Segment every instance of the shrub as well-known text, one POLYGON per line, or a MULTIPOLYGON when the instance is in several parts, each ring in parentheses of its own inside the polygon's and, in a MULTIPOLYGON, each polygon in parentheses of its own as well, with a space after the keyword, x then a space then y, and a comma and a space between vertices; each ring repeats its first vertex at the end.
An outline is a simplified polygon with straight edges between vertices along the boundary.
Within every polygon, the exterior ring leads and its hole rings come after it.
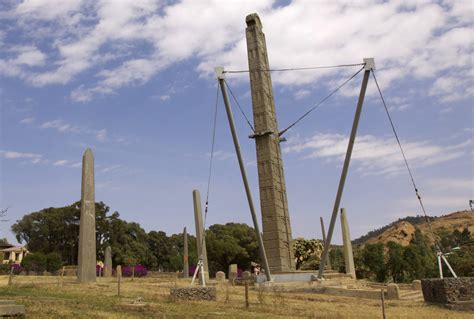
POLYGON ((8 275, 10 271, 10 264, 0 264, 0 275, 8 275))
POLYGON ((101 265, 97 264, 96 267, 96 275, 97 277, 102 276, 103 276, 103 267, 101 265))
POLYGON ((47 271, 52 273, 56 272, 61 268, 62 264, 62 262, 60 254, 55 252, 53 252, 46 255, 46 269, 47 271))
POLYGON ((13 268, 13 274, 15 275, 19 275, 23 270, 23 266, 22 268, 20 264, 12 264, 9 266, 13 268))
POLYGON ((148 272, 146 267, 142 265, 135 265, 137 266, 125 266, 122 271, 122 276, 126 277, 130 277, 132 276, 133 268, 134 267, 134 276, 137 277, 144 277, 147 275, 147 271, 148 272))
POLYGON ((32 271, 37 272, 42 272, 46 270, 47 264, 47 258, 45 254, 41 253, 31 253, 29 254, 23 258, 22 263, 23 268, 28 272, 32 271))

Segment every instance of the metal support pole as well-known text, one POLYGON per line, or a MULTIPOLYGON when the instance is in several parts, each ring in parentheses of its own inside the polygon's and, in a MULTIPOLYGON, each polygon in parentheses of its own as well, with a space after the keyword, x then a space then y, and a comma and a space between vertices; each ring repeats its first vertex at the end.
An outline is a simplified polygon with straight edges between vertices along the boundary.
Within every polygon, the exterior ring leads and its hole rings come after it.
POLYGON ((441 258, 440 254, 438 251, 437 258, 439 269, 440 278, 443 279, 443 272, 441 258))
POLYGON ((365 95, 370 72, 374 67, 373 59, 363 59, 366 65, 356 110, 351 133, 343 167, 336 197, 328 231, 326 240, 324 244, 324 248, 320 265, 318 273, 318 278, 322 279, 325 264, 326 264, 329 253, 329 249, 338 212, 348 170, 353 148, 358 126, 365 95))
MULTIPOLYGON (((324 224, 323 217, 320 217, 321 229, 322 233, 322 237, 323 245, 325 244, 326 238, 326 234, 324 224)), ((327 270, 332 270, 332 267, 330 262, 330 258, 328 256, 326 265, 323 265, 327 267, 327 270)))
POLYGON ((232 136, 237 157, 241 173, 252 218, 259 245, 260 256, 262 260, 265 269, 265 273, 267 281, 272 281, 270 270, 264 247, 262 236, 260 231, 256 214, 250 189, 248 182, 245 168, 243 160, 241 153, 239 141, 236 132, 232 111, 228 97, 224 80, 224 74, 223 69, 224 68, 220 67, 215 69, 216 75, 220 85, 225 106, 232 136))
POLYGON ((448 261, 444 255, 444 254, 441 253, 441 257, 443 261, 444 259, 444 261, 452 274, 454 278, 457 278, 457 276, 453 269, 452 268, 448 261))

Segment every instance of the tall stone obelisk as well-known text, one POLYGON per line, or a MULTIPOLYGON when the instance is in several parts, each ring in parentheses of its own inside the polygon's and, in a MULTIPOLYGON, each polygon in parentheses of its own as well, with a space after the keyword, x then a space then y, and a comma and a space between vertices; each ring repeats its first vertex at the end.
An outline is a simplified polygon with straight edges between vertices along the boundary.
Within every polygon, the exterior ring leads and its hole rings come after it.
POLYGON ((94 282, 96 281, 96 227, 95 204, 94 160, 92 151, 89 147, 83 155, 82 170, 81 204, 80 226, 78 258, 78 267, 77 280, 79 283, 94 282))
POLYGON ((189 260, 188 241, 187 231, 186 227, 184 227, 183 234, 184 247, 183 262, 183 278, 188 278, 189 276, 189 260))
POLYGON ((340 213, 341 211, 341 223, 343 242, 344 257, 345 263, 346 274, 348 274, 354 279, 356 279, 353 254, 352 246, 350 236, 348 224, 346 214, 345 208, 341 208, 340 213))
POLYGON ((195 221, 196 231, 196 238, 198 258, 202 257, 202 259, 204 266, 205 277, 207 281, 209 278, 209 274, 207 254, 206 244, 205 240, 204 227, 202 215, 201 199, 199 190, 193 190, 193 200, 195 221))
POLYGON ((263 239, 270 269, 274 273, 290 271, 295 270, 294 257, 291 244, 292 238, 282 158, 281 154, 279 134, 275 110, 271 79, 268 60, 265 37, 260 19, 257 14, 251 14, 246 17, 246 35, 253 110, 258 171, 260 196, 263 230, 263 239))

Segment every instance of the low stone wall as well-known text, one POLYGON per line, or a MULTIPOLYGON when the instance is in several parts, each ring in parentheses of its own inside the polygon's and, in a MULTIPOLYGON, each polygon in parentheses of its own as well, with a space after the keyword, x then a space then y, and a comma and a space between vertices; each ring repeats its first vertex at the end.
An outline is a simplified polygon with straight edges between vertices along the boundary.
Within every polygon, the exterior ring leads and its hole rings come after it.
POLYGON ((458 278, 445 278, 441 279, 437 278, 429 279, 422 279, 421 283, 423 295, 426 302, 436 303, 448 305, 453 304, 462 304, 469 308, 474 305, 474 277, 462 277, 458 278))
POLYGON ((216 287, 185 287, 183 288, 171 288, 170 293, 171 299, 176 300, 209 300, 216 301, 216 287))

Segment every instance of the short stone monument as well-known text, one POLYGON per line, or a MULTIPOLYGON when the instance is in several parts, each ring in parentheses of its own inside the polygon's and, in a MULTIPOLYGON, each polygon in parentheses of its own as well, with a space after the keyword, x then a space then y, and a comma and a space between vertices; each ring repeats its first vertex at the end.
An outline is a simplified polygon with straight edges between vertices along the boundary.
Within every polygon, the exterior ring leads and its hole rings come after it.
POLYGON ((355 269, 354 262, 352 246, 350 237, 349 228, 347 220, 345 208, 341 208, 341 223, 343 242, 344 257, 345 263, 346 274, 350 275, 352 279, 356 279, 355 269))
POLYGON ((82 170, 81 204, 79 241, 78 258, 78 267, 77 282, 79 283, 96 282, 96 226, 95 203, 94 167, 94 159, 93 154, 90 148, 88 148, 83 155, 82 170))
POLYGON ((391 283, 387 285, 387 299, 393 300, 397 300, 400 299, 399 290, 399 289, 398 285, 394 283, 391 283))
POLYGON ((111 248, 112 247, 108 246, 105 248, 105 252, 104 273, 104 277, 111 277, 112 275, 112 259, 111 248))
POLYGON ((184 247, 183 262, 183 278, 188 278, 189 276, 189 260, 188 241, 187 231, 186 227, 184 227, 183 234, 184 247))
POLYGON ((238 269, 237 264, 231 264, 230 266, 229 264, 228 273, 229 281, 231 281, 231 282, 237 279, 238 275, 238 269))
POLYGON ((246 281, 251 280, 253 279, 252 275, 250 271, 246 271, 242 272, 242 279, 246 281))
POLYGON ((225 281, 226 280, 226 276, 224 272, 222 271, 218 271, 216 274, 216 281, 221 282, 225 281))
POLYGON ((421 281, 422 280, 413 280, 412 285, 412 289, 417 291, 421 291, 422 290, 421 281))

